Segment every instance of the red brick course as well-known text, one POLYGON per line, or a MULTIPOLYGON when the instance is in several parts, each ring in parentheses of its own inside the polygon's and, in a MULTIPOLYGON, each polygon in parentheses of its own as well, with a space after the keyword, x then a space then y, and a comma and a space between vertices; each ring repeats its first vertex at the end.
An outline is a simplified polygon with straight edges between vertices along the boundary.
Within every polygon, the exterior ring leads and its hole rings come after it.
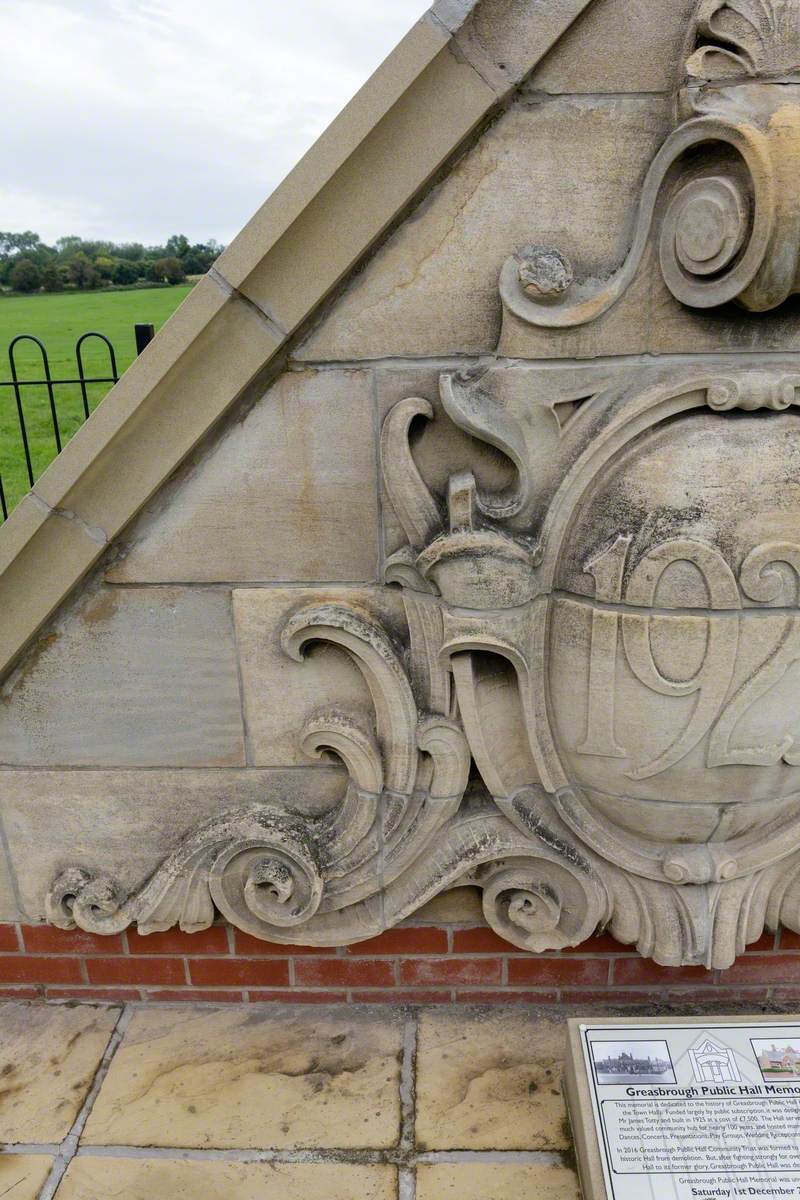
POLYGON ((530 954, 511 946, 486 927, 471 925, 404 925, 350 947, 297 947, 262 941, 220 924, 194 935, 175 930, 143 936, 133 930, 107 937, 37 925, 6 924, 0 926, 0 999, 23 999, 233 1003, 237 1002, 376 1003, 430 1004, 460 1002, 475 1004, 517 1003, 632 1006, 671 1005, 677 1008, 696 1002, 796 1005, 800 1000, 800 936, 786 931, 762 936, 728 971, 707 971, 702 967, 666 968, 646 960, 605 933, 562 953, 530 954))

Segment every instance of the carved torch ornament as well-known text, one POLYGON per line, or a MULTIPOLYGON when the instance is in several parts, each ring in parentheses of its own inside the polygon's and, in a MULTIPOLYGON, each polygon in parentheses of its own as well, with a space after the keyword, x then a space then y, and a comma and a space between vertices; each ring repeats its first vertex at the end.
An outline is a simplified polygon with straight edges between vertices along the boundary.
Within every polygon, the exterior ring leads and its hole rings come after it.
MULTIPOLYGON (((724 968, 768 927, 800 928, 800 380, 791 359, 755 369, 706 362, 700 367, 641 368, 578 405, 524 392, 502 367, 439 381, 445 418, 503 453, 515 469, 514 483, 502 492, 482 490, 468 469, 451 475, 445 495, 432 495, 415 462, 409 432, 435 418, 429 399, 404 398, 387 414, 382 433, 382 480, 406 540, 386 564, 385 584, 401 589, 408 631, 400 637, 364 606, 335 601, 295 611, 282 633, 283 650, 298 661, 320 641, 349 656, 367 683, 372 711, 319 710, 299 734, 309 756, 335 755, 350 779, 342 802, 324 815, 293 814, 278 801, 220 814, 193 832, 132 896, 111 880, 75 866, 60 872, 46 899, 50 922, 100 932, 205 928, 218 912, 239 928, 273 942, 328 946, 357 942, 399 922, 437 894, 459 884, 479 886, 489 926, 516 946, 537 952, 578 945, 601 928, 662 964, 724 968)), ((677 126, 649 169, 629 258, 608 282, 575 281, 569 263, 555 250, 533 245, 505 263, 500 287, 506 307, 533 324, 567 326, 591 320, 614 304, 637 270, 656 220, 663 276, 678 300, 698 308, 734 300, 754 311, 772 308, 796 290, 800 244, 800 0, 701 0, 694 21, 677 126)))
POLYGON ((500 287, 506 307, 524 322, 541 327, 574 327, 594 320, 610 309, 633 282, 652 239, 656 242, 664 282, 678 301, 699 310, 734 301, 752 312, 771 310, 800 289, 800 208, 796 194, 800 173, 800 8, 797 0, 700 0, 692 26, 681 84, 675 95, 677 124, 650 165, 642 189, 631 248, 623 264, 607 279, 574 279, 572 266, 558 250, 535 244, 523 247, 504 264, 500 287))

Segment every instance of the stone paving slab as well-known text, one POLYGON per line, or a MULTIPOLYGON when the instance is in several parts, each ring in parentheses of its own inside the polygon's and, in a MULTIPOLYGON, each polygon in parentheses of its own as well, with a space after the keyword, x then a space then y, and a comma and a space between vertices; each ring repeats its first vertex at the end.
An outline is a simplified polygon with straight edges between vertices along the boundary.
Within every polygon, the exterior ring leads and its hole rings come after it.
POLYGON ((230 1162, 188 1162, 142 1159, 79 1157, 72 1161, 57 1194, 59 1200, 96 1200, 100 1197, 123 1197, 127 1200, 396 1200, 396 1169, 386 1165, 369 1166, 342 1164, 261 1164, 230 1162))
POLYGON ((523 1008, 472 1013, 455 1009, 440 1009, 420 1014, 417 1060, 417 1109, 416 1132, 419 1147, 430 1150, 471 1149, 563 1150, 567 1147, 566 1110, 561 1089, 564 1031, 560 1024, 530 1018, 523 1008))
POLYGON ((0 1196, 5 1200, 36 1200, 51 1170, 53 1162, 53 1158, 45 1155, 0 1154, 0 1196))
POLYGON ((450 1200, 578 1200, 578 1184, 569 1159, 570 1138, 560 1089, 565 1027, 531 1007, 504 1009, 346 1007, 173 1005, 160 1007, 6 1003, 0 1006, 0 1128, 8 1135, 0 1155, 0 1196, 16 1200, 98 1200, 117 1195, 128 1200, 450 1200))
POLYGON ((296 1011, 233 1007, 216 1010, 178 1006, 136 1011, 115 1056, 88 1121, 83 1139, 84 1144, 214 1148, 387 1148, 398 1142, 400 1117, 399 1078, 403 1035, 402 1022, 388 1013, 376 1018, 343 1010, 328 1017, 306 1008, 296 1011))
POLYGON ((90 1006, 56 1006, 10 1002, 0 1006, 0 1142, 48 1144, 60 1142, 68 1133, 86 1097, 119 1015, 119 1010, 90 1006))
POLYGON ((420 1166, 417 1171, 416 1200, 524 1200, 579 1200, 580 1194, 575 1174, 564 1166, 497 1163, 445 1163, 420 1166))

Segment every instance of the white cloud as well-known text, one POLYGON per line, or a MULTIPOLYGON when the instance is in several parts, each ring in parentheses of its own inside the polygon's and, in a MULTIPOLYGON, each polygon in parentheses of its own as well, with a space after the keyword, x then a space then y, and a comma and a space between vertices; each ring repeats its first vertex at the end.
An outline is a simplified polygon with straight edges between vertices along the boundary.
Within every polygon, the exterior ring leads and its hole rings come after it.
POLYGON ((0 106, 3 112, 0 161, 0 229, 35 229, 48 241, 67 233, 155 243, 177 231, 195 240, 229 241, 426 7, 424 0, 139 0, 0 0, 0 106))

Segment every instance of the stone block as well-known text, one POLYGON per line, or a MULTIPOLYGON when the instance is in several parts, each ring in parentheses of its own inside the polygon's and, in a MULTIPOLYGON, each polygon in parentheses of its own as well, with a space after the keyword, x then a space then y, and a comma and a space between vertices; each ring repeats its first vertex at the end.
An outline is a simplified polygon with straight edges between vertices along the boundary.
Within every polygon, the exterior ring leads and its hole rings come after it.
POLYGON ((433 11, 454 34, 457 49, 499 88, 507 88, 523 79, 589 5, 593 0, 480 0, 467 6, 460 0, 438 0, 433 11))
MULTIPOLYGON (((495 350, 502 319, 497 277, 503 261, 522 245, 535 241, 561 248, 579 270, 603 276, 625 256, 631 232, 631 216, 646 169, 670 127, 670 102, 663 97, 579 97, 545 100, 527 91, 488 131, 377 254, 298 351, 297 358, 312 361, 350 360, 383 356, 474 355, 495 350)), ((619 354, 637 346, 642 334, 621 329, 612 351, 619 354)), ((545 330, 539 357, 551 357, 554 331, 545 330)))
POLYGON ((311 767, 301 771, 223 770, 160 770, 0 771, 0 799, 12 863, 19 882, 21 904, 27 921, 43 920, 45 895, 54 878, 67 866, 78 865, 93 874, 110 874, 125 891, 134 892, 173 849, 202 822, 220 813, 269 802, 294 810, 310 812, 323 811, 334 804, 344 792, 343 772, 330 768, 311 767))
POLYGON ((342 1013, 327 1017, 284 1010, 189 1009, 136 1012, 110 1067, 82 1136, 84 1145, 118 1145, 235 1148, 387 1148, 395 1145, 399 1135, 400 1103, 399 1061, 404 1026, 397 1016, 342 1013))
POLYGON ((682 71, 678 65, 696 0, 661 0, 656 17, 652 0, 594 0, 566 31, 550 52, 533 70, 529 82, 532 87, 550 93, 618 93, 671 91, 680 80, 682 71))
POLYGON ((36 492, 49 505, 75 515, 109 541, 175 469, 219 416, 233 403, 279 348, 280 339, 259 312, 207 277, 197 285, 149 347, 133 364, 36 484, 36 492))
MULTIPOLYGON (((283 236, 275 242, 239 286, 242 293, 272 315, 285 332, 290 334, 358 261, 377 238, 498 99, 495 92, 473 68, 446 47, 422 69, 405 92, 370 130, 327 184, 314 196, 283 236), (422 118, 434 113, 436 120, 422 118)), ((219 268, 229 270, 224 259, 219 268)))
POLYGON ((253 761, 257 766, 309 764, 300 746, 300 733, 308 716, 328 704, 340 709, 359 708, 373 720, 374 707, 362 675, 344 651, 327 643, 310 649, 302 663, 295 662, 285 654, 280 644, 281 631, 294 613, 309 605, 345 601, 362 605, 397 630, 402 619, 402 604, 396 592, 371 588, 288 588, 236 589, 233 594, 235 627, 241 667, 246 722, 253 761))
POLYGON ((368 371, 305 371, 284 374, 257 404, 231 426, 202 458, 185 472, 177 484, 161 494, 131 534, 133 546, 108 572, 107 579, 125 582, 218 582, 374 580, 378 557, 374 411, 368 371))
POLYGON ((89 589, 29 653, 5 685, 0 700, 0 762, 6 765, 67 766, 235 766, 244 764, 244 741, 229 592, 180 589, 100 589, 89 589))

